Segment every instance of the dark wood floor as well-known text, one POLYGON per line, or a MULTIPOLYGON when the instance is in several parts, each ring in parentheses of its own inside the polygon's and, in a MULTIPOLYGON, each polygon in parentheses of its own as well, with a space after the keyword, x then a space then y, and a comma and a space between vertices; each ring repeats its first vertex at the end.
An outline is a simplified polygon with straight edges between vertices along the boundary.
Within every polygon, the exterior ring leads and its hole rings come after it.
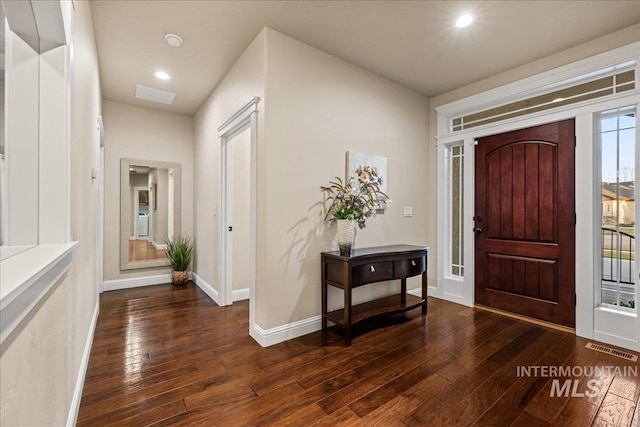
POLYGON ((596 397, 549 397, 551 382, 548 378, 515 376, 517 365, 638 366, 622 359, 584 348, 587 341, 569 334, 431 298, 427 318, 420 316, 419 310, 392 319, 392 325, 377 329, 374 323, 360 324, 351 347, 345 347, 339 332, 316 333, 263 349, 248 336, 248 302, 220 308, 191 283, 182 289, 164 285, 104 293, 101 298, 101 311, 97 326, 77 425, 119 426, 190 426, 195 425, 220 426, 270 425, 315 426, 357 425, 402 426, 478 425, 483 426, 640 426, 638 405, 640 379, 615 375, 580 379, 578 392, 585 391, 587 379, 599 379, 603 391, 596 397))

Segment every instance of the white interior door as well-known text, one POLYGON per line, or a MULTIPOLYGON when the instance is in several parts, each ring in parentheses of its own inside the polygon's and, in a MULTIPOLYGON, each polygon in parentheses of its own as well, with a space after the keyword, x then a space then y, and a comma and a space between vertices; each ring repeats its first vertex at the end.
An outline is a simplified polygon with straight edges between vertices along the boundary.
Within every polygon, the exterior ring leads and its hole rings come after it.
POLYGON ((250 276, 249 259, 247 255, 250 249, 250 189, 251 129, 248 128, 229 141, 232 149, 230 189, 232 193, 232 204, 230 208, 230 224, 233 228, 232 235, 232 247, 230 251, 232 259, 231 275, 232 301, 239 301, 249 298, 250 276))

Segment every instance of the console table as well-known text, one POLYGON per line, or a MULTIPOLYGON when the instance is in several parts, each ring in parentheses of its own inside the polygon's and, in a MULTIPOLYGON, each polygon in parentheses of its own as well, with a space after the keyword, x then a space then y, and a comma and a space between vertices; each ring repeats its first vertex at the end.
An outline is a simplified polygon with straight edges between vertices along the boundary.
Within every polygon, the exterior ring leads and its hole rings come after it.
POLYGON ((385 313, 403 312, 422 306, 422 314, 425 315, 427 310, 427 275, 426 271, 428 250, 426 247, 407 245, 394 245, 388 246, 356 249, 352 250, 351 256, 341 256, 339 251, 325 252, 321 253, 322 290, 322 327, 325 332, 327 328, 327 319, 344 329, 344 339, 347 346, 351 344, 352 325, 365 319, 385 313), (352 289, 367 284, 397 279, 401 280, 401 293, 352 306, 352 289), (335 311, 327 312, 327 297, 328 285, 344 290, 344 308, 335 311), (422 274, 422 297, 417 297, 406 293, 406 278, 422 274))

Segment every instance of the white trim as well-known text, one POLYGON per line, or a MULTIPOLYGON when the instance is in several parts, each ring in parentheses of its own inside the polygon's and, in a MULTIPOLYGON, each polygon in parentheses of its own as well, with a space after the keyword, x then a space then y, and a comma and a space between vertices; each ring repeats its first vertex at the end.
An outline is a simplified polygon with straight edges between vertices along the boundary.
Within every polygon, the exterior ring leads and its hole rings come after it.
POLYGON ((158 275, 129 278, 104 281, 104 290, 108 291, 132 288, 154 285, 171 283, 172 280, 171 273, 158 275))
POLYGON ((194 272, 191 273, 194 283, 213 300, 216 304, 220 306, 219 294, 217 290, 194 272))
POLYGON ((636 351, 640 351, 638 324, 638 317, 635 312, 630 312, 604 307, 596 307, 593 311, 594 318, 593 339, 636 351))
POLYGON ((266 330, 255 323, 251 329, 250 334, 262 347, 266 347, 321 330, 322 326, 322 315, 312 317, 266 330))
POLYGON ((98 129, 99 131, 100 145, 99 152, 100 158, 99 162, 98 185, 99 199, 98 203, 99 207, 98 214, 97 265, 97 269, 98 293, 102 293, 104 289, 104 176, 105 154, 105 150, 102 142, 103 140, 101 136, 103 132, 101 124, 102 120, 99 115, 98 120, 100 125, 98 129))
POLYGON ((248 288, 242 288, 244 289, 240 289, 234 290, 232 292, 232 296, 233 302, 235 302, 249 299, 250 297, 250 289, 248 288))
POLYGON ((217 128, 220 137, 227 135, 231 133, 238 128, 243 126, 247 118, 252 114, 258 111, 257 109, 257 105, 260 101, 260 97, 255 96, 235 113, 226 121, 221 125, 217 128))
POLYGON ((165 250, 167 249, 167 245, 165 244, 159 244, 152 240, 151 243, 154 248, 158 250, 165 250))
POLYGON ((78 242, 70 242, 72 243, 39 245, 29 250, 2 261, 0 269, 0 343, 2 343, 27 316, 69 269, 72 262, 72 254, 78 242))
MULTIPOLYGON (((461 115, 482 108, 489 108, 520 99, 539 94, 542 88, 551 88, 571 80, 579 80, 584 77, 601 71, 605 72, 608 66, 612 70, 619 65, 624 66, 633 61, 637 61, 640 48, 640 42, 635 42, 630 44, 547 71, 531 77, 514 82, 449 103, 435 108, 439 119, 445 117, 445 122, 438 121, 438 136, 451 134, 447 121, 455 115, 461 115)), ((566 109, 571 109, 573 105, 567 105, 566 109)), ((638 86, 636 77, 636 91, 638 86)))
POLYGON ((99 313, 99 296, 94 309, 93 316, 87 336, 84 349, 81 360, 78 374, 72 400, 67 419, 66 426, 71 427, 76 425, 78 413, 79 413, 81 398, 87 370, 94 336, 99 313))
POLYGON ((422 297, 422 288, 420 287, 415 287, 417 288, 409 289, 408 288, 407 293, 418 297, 422 297))
MULTIPOLYGON (((576 140, 581 142, 576 146, 575 155, 575 207, 576 213, 575 242, 575 262, 576 268, 575 275, 576 311, 576 335, 593 340, 594 324, 594 313, 592 308, 596 306, 595 299, 594 279, 600 276, 600 262, 596 252, 594 238, 600 231, 600 224, 596 225, 594 210, 600 198, 600 194, 595 194, 595 187, 593 179, 579 179, 579 177, 595 176, 596 159, 594 155, 594 144, 588 142, 593 140, 593 113, 576 116, 575 127, 576 140)), ((598 255, 601 249, 597 249, 598 255)))
POLYGON ((219 305, 227 305, 232 303, 233 297, 231 274, 231 247, 227 242, 231 237, 227 229, 229 209, 226 202, 228 195, 230 168, 227 167, 229 160, 227 153, 230 145, 226 143, 239 133, 247 129, 251 129, 250 172, 250 221, 249 234, 250 238, 248 259, 250 284, 249 291, 249 334, 257 340, 261 339, 261 334, 257 331, 255 323, 255 287, 257 283, 256 276, 257 203, 257 121, 259 97, 254 97, 218 128, 220 143, 218 162, 220 189, 218 197, 219 202, 218 229, 218 281, 220 289, 219 295, 220 299, 219 305))

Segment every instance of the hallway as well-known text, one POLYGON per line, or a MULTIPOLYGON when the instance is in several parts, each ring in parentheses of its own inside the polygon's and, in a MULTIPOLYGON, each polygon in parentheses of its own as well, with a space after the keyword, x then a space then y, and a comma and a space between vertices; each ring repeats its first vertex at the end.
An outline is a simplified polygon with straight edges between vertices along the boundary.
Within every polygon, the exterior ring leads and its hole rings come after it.
POLYGON ((264 349, 248 336, 248 302, 220 308, 190 282, 185 288, 162 285, 104 293, 78 418, 79 426, 98 425, 306 425, 430 425, 534 425, 539 426, 638 425, 637 401, 640 394, 640 382, 637 377, 606 376, 577 379, 583 393, 588 379, 600 380, 601 391, 597 397, 550 397, 551 379, 536 377, 516 377, 517 366, 638 366, 634 363, 585 348, 586 340, 561 332, 431 298, 426 321, 416 309, 406 319, 400 316, 390 326, 375 328, 376 324, 360 324, 351 347, 345 348, 341 337, 332 327, 326 337, 318 332, 264 349))

